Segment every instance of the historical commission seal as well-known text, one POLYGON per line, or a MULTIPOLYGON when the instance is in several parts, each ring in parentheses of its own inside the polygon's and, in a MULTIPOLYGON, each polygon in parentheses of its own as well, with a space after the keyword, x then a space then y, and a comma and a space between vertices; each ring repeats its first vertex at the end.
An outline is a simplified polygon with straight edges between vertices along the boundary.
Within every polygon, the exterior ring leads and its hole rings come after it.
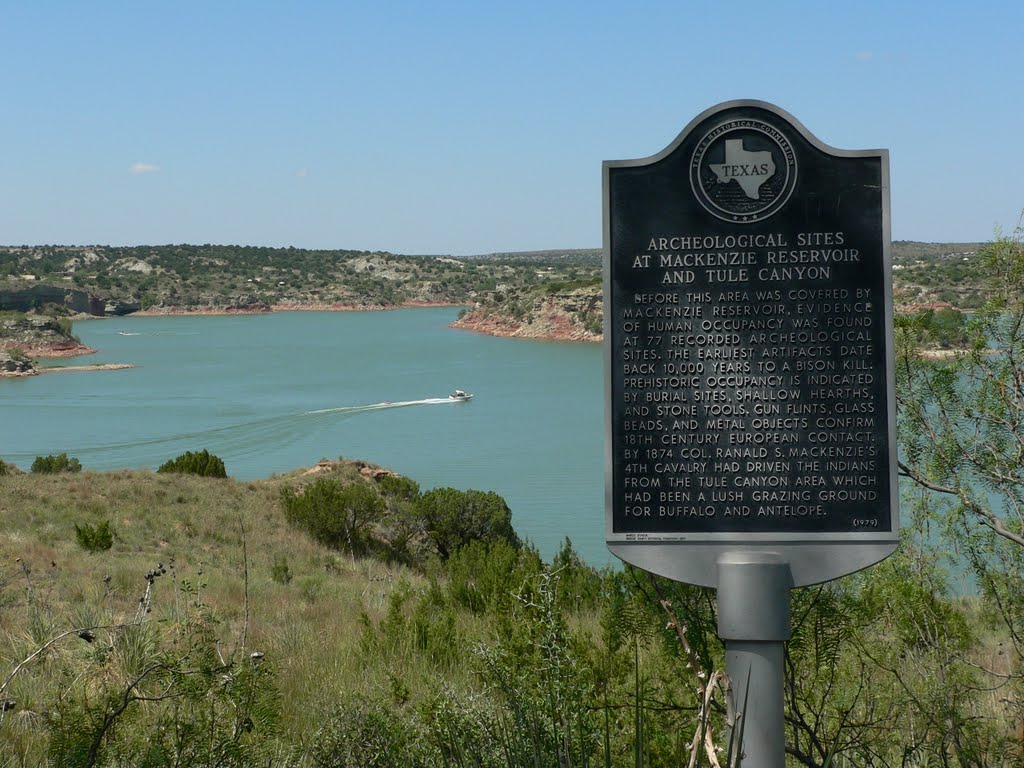
POLYGON ((794 150, 785 135, 772 125, 757 119, 734 119, 721 124, 711 130, 698 142, 690 163, 690 181, 696 198, 706 210, 718 218, 732 223, 752 223, 770 217, 785 205, 796 186, 797 168, 794 150))

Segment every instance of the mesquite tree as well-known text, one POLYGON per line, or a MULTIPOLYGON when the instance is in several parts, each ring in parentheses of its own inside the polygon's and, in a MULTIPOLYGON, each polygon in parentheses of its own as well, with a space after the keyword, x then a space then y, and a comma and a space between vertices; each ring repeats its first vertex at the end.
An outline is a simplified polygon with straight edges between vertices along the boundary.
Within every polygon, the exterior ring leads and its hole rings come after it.
POLYGON ((1011 236, 1000 236, 976 257, 976 268, 987 289, 988 302, 967 321, 963 349, 941 355, 923 349, 921 327, 910 318, 898 322, 896 352, 900 473, 910 480, 905 497, 911 499, 911 513, 931 526, 938 548, 953 552, 975 580, 979 593, 1009 632, 1010 645, 992 670, 1008 684, 1002 695, 1011 717, 1022 718, 1020 690, 1024 657, 1024 241, 1024 230, 1019 225, 1011 236))

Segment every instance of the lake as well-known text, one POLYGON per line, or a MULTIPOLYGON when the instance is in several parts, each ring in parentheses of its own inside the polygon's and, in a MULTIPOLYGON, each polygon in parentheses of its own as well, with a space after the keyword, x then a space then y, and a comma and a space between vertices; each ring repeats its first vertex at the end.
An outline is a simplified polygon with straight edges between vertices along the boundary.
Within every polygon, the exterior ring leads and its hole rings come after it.
POLYGON ((74 332, 99 353, 51 364, 133 363, 129 370, 71 372, 0 381, 0 457, 27 470, 36 456, 65 452, 78 458, 86 470, 156 467, 185 451, 207 449, 223 459, 232 478, 257 479, 315 464, 321 458, 365 459, 413 478, 424 490, 442 486, 498 492, 511 506, 514 527, 549 559, 567 535, 587 561, 599 567, 612 561, 604 545, 603 416, 602 350, 600 345, 498 338, 447 328, 459 312, 451 307, 373 312, 287 312, 252 316, 134 317, 75 321, 74 332), (458 388, 476 395, 470 403, 450 402, 443 398, 458 388))

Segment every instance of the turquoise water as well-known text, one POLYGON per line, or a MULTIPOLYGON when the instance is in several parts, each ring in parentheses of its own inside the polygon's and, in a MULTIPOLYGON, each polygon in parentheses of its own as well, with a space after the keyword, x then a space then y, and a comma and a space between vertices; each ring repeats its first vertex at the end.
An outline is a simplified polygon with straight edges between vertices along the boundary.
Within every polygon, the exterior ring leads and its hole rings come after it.
POLYGON ((601 566, 611 560, 604 545, 603 399, 600 345, 495 338, 448 328, 458 310, 444 308, 369 312, 295 312, 250 316, 120 318, 75 322, 75 334, 99 353, 59 362, 66 365, 109 362, 136 364, 131 370, 59 373, 0 381, 0 457, 27 470, 35 456, 64 452, 79 458, 86 470, 155 467, 186 450, 207 449, 223 458, 230 476, 255 480, 310 465, 323 458, 365 459, 416 479, 424 490, 441 486, 499 492, 510 505, 516 529, 550 558, 566 535, 590 563, 601 566), (457 387, 476 395, 470 403, 452 403, 444 398, 457 387))

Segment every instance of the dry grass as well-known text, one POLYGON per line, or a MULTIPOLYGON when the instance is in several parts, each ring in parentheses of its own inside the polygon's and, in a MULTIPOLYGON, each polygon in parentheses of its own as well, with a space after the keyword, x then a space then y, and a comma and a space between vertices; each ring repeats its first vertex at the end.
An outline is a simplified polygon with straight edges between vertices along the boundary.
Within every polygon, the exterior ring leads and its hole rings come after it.
MULTIPOLYGON (((281 727, 287 743, 308 742, 341 697, 384 700, 398 689, 413 702, 423 702, 443 684, 463 693, 475 686, 471 646, 490 635, 501 618, 454 611, 454 630, 443 661, 405 648, 410 622, 389 635, 385 627, 395 595, 410 594, 406 619, 427 602, 432 583, 424 574, 374 559, 356 559, 325 548, 286 523, 279 502, 282 487, 316 479, 296 473, 255 483, 132 471, 70 475, 7 475, 0 480, 0 681, 46 641, 73 627, 127 624, 138 611, 148 571, 162 564, 167 572, 153 583, 153 612, 145 627, 116 639, 110 673, 129 677, 156 642, 179 626, 190 602, 201 600, 213 616, 215 633, 226 655, 238 647, 245 631, 245 655, 257 650, 273 668, 282 706, 281 727), (113 546, 106 552, 88 553, 76 543, 75 524, 96 525, 109 520, 115 534, 113 546), (365 652, 363 628, 366 620, 378 628, 373 653, 365 652), (286 560, 291 580, 274 579, 274 565, 286 560)), ((88 666, 71 663, 97 650, 72 634, 49 649, 14 678, 6 694, 18 702, 0 723, 0 766, 45 764, 42 719, 48 707, 76 682, 58 676, 58 671, 88 666), (40 755, 39 762, 12 762, 4 744, 15 744, 18 755, 40 755)), ((668 701, 689 684, 679 678, 680 667, 653 642, 637 656, 651 700, 668 701)), ((625 651, 617 656, 612 698, 618 695, 614 731, 620 744, 628 744, 634 655, 625 651)), ((973 648, 972 662, 997 676, 1010 671, 1005 633, 994 624, 973 648)), ((569 630, 595 655, 603 648, 600 611, 569 616, 569 630)), ((1001 699, 1017 699, 1007 686, 977 698, 980 718, 1000 720, 1016 716, 1001 699)), ((350 481, 361 477, 355 467, 329 469, 350 481)), ((980 616, 968 601, 959 608, 981 629, 980 616)), ((909 656, 907 679, 918 673, 909 656)), ((935 669, 921 666, 920 675, 934 675, 935 669)))
MULTIPOLYGON (((359 658, 360 618, 363 611, 379 622, 391 592, 401 580, 418 590, 427 586, 423 576, 376 560, 354 560, 323 548, 285 522, 277 500, 282 484, 299 482, 293 475, 253 483, 136 471, 71 475, 10 475, 0 479, 0 679, 50 637, 74 627, 130 621, 146 588, 145 573, 162 563, 168 572, 153 585, 153 616, 170 624, 183 614, 184 602, 198 597, 213 610, 221 643, 228 650, 240 644, 245 620, 246 564, 248 568, 247 649, 259 650, 278 669, 285 731, 313 732, 318 711, 339 693, 382 684, 363 669, 359 658), (109 520, 116 536, 109 552, 88 553, 77 545, 74 524, 97 524, 109 520), (273 563, 285 558, 293 577, 287 585, 272 580, 273 563), (248 558, 243 557, 243 525, 248 558)), ((17 675, 8 692, 22 715, 7 717, 2 729, 12 734, 58 694, 49 672, 59 654, 87 653, 93 647, 71 636, 17 675)), ((126 670, 143 649, 119 648, 126 670)))

